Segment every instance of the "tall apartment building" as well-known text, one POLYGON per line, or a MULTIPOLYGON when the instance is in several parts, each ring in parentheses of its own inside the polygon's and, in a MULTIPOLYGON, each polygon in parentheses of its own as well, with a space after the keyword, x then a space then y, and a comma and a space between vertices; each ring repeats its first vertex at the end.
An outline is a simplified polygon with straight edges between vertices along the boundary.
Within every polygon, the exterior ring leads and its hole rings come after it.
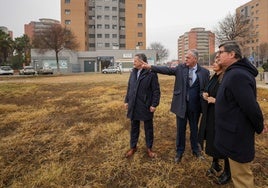
POLYGON ((241 6, 236 9, 236 12, 245 16, 245 19, 249 19, 251 24, 252 24, 252 31, 247 38, 242 39, 242 42, 245 46, 243 50, 245 56, 251 57, 250 56, 254 58, 254 62, 259 60, 259 48, 260 44, 264 43, 268 43, 268 0, 253 0, 241 6))
POLYGON ((82 51, 91 51, 99 50, 120 49, 126 50, 141 49, 146 49, 146 0, 61 0, 61 23, 68 28, 75 34, 80 45, 79 50, 82 51))
POLYGON ((199 53, 199 63, 205 65, 210 65, 211 58, 209 57, 214 54, 215 50, 215 34, 210 31, 206 31, 205 28, 201 28, 200 27, 196 28, 192 28, 189 32, 184 33, 184 35, 181 35, 178 40, 178 59, 180 62, 185 60, 185 55, 189 49, 197 49, 199 53))
POLYGON ((32 21, 28 24, 25 24, 24 27, 24 34, 26 34, 30 39, 32 41, 34 34, 44 30, 50 27, 51 25, 55 24, 59 24, 61 23, 57 20, 45 18, 41 18, 41 19, 38 20, 40 21, 32 21))

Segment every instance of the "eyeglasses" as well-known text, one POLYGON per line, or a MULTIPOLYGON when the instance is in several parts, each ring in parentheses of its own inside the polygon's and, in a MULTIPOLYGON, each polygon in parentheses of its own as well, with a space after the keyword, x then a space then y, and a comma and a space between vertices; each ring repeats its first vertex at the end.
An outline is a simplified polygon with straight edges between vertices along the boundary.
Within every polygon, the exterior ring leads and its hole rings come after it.
POLYGON ((218 54, 221 54, 225 52, 229 52, 227 51, 220 51, 219 49, 218 54))

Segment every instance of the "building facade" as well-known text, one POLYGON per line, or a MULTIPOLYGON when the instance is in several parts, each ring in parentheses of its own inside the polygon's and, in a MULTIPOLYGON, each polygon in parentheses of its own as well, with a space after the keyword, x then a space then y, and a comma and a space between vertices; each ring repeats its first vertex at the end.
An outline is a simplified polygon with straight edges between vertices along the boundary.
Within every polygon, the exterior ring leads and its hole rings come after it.
POLYGON ((139 49, 146 50, 146 0, 61 0, 61 23, 72 31, 75 35, 80 45, 79 50, 80 51, 111 50, 112 49, 128 50, 139 49))
MULTIPOLYGON (((133 59, 136 53, 144 53, 147 57, 148 63, 154 66, 156 57, 156 50, 141 50, 135 49, 137 50, 105 50, 87 51, 83 51, 75 52, 77 51, 64 50, 59 53, 59 65, 62 73, 71 73, 94 72, 101 72, 102 69, 109 66, 118 66, 124 72, 129 72, 133 67, 133 59)), ((35 67, 35 71, 43 67, 51 67, 55 73, 57 67, 55 53, 54 51, 48 51, 42 54, 41 54, 35 49, 31 49, 31 65, 35 67)))
MULTIPOLYGON (((261 52, 260 45, 266 43, 268 43, 268 1, 266 0, 253 0, 241 6, 236 9, 236 12, 243 15, 245 19, 249 20, 249 22, 251 25, 251 30, 248 37, 246 38, 242 38, 241 41, 243 45, 243 52, 245 56, 250 57, 250 60, 256 62, 260 61, 263 57, 261 58, 264 54, 259 53, 261 52)), ((268 50, 267 48, 266 51, 268 50)), ((266 59, 268 58, 267 56, 266 59)))
POLYGON ((28 24, 25 24, 24 27, 24 34, 25 34, 30 38, 31 42, 34 36, 34 34, 49 28, 51 25, 55 24, 59 24, 61 23, 57 20, 45 18, 41 18, 41 19, 38 20, 40 21, 32 21, 28 24))
POLYGON ((209 66, 211 61, 211 57, 215 52, 215 34, 210 31, 206 31, 205 28, 193 28, 188 32, 187 32, 180 36, 177 43, 178 45, 178 60, 182 63, 185 59, 185 55, 189 49, 197 49, 199 53, 199 63, 203 65, 207 65, 209 66))

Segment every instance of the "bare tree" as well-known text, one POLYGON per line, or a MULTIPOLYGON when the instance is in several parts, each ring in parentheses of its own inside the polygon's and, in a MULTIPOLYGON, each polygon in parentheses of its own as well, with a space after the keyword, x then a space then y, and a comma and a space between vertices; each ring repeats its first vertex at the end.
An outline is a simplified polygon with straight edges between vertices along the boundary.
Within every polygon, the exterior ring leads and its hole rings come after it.
POLYGON ((59 24, 54 24, 49 27, 49 28, 35 34, 33 41, 33 46, 38 49, 40 53, 44 53, 44 52, 49 50, 53 50, 55 51, 57 67, 57 72, 59 73, 60 72, 59 61, 59 52, 64 49, 75 50, 77 49, 79 45, 77 42, 76 38, 72 32, 68 29, 65 27, 63 27, 59 24))
POLYGON ((235 41, 239 42, 242 47, 243 45, 242 39, 244 39, 244 37, 248 37, 251 36, 250 33, 253 33, 251 25, 250 20, 245 18, 245 16, 241 14, 236 13, 232 15, 230 14, 229 14, 220 22, 218 23, 218 27, 216 28, 214 32, 216 36, 216 43, 219 44, 225 41, 235 41))
POLYGON ((162 61, 167 59, 169 55, 169 53, 168 49, 165 48, 162 44, 158 42, 153 42, 155 43, 151 43, 149 48, 147 49, 152 49, 156 51, 156 61, 162 61))

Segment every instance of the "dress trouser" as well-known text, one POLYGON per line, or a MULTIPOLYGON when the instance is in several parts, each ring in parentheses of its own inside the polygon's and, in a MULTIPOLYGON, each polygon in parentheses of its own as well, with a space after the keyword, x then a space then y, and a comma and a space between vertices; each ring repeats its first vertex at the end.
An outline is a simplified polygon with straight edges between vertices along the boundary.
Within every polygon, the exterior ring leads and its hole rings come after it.
MULTIPOLYGON (((153 119, 144 121, 144 125, 145 139, 147 148, 149 148, 151 149, 153 145, 154 136, 153 127, 153 119)), ((130 147, 133 148, 137 147, 138 139, 139 139, 140 127, 140 120, 131 120, 131 127, 130 138, 131 136, 130 143, 130 147)))
POLYGON ((232 180, 235 188, 253 188, 255 187, 254 182, 254 177, 252 171, 250 167, 251 163, 240 163, 233 160, 229 158, 230 168, 231 168, 232 180))
POLYGON ((178 116, 176 116, 177 126, 176 146, 176 150, 177 154, 183 154, 185 150, 185 146, 186 132, 187 119, 189 119, 190 131, 190 139, 192 152, 197 153, 201 151, 199 151, 198 142, 198 123, 200 115, 200 113, 194 112, 187 110, 185 118, 181 118, 178 116))

